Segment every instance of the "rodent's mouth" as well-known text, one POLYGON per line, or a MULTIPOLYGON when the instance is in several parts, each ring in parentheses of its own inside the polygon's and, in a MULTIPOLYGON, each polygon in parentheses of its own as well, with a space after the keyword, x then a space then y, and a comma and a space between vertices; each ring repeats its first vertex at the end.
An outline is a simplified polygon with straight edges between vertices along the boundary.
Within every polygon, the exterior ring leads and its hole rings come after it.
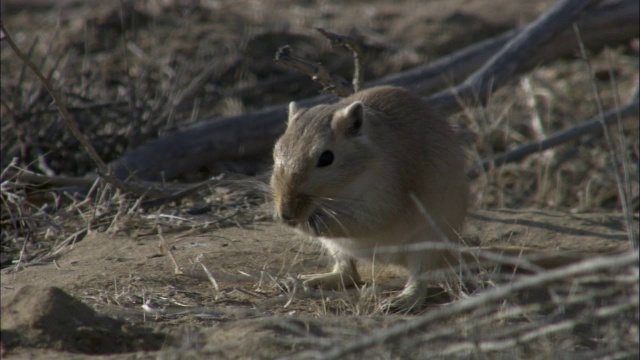
POLYGON ((309 216, 306 223, 308 231, 315 236, 326 236, 330 235, 330 228, 329 223, 331 219, 322 211, 316 208, 309 216))
POLYGON ((321 218, 321 214, 317 211, 313 211, 308 218, 307 223, 309 229, 313 234, 314 235, 319 235, 320 233, 320 227, 323 226, 324 228, 324 223, 322 219, 321 218))
POLYGON ((330 225, 329 223, 331 218, 317 207, 316 209, 312 210, 306 218, 302 216, 291 219, 287 219, 283 217, 279 217, 279 219, 283 224, 313 236, 325 236, 329 234, 330 225))
POLYGON ((315 211, 311 212, 305 220, 304 218, 288 219, 280 218, 281 222, 287 226, 297 229, 315 236, 320 235, 326 227, 326 221, 320 211, 315 211))

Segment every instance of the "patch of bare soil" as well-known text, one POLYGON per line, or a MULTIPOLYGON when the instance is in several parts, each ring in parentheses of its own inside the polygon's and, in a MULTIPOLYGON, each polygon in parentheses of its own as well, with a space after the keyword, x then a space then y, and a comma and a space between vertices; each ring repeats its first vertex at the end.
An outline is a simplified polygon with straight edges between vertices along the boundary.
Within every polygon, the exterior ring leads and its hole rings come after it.
MULTIPOLYGON (((638 358, 638 252, 630 250, 629 227, 638 225, 638 127, 636 118, 614 129, 618 158, 609 157, 610 144, 598 136, 590 136, 490 171, 472 182, 475 203, 461 237, 472 247, 510 247, 510 254, 479 254, 479 261, 452 270, 445 281, 435 282, 428 305, 419 314, 385 314, 379 304, 402 288, 405 272, 372 262, 357 264, 366 286, 338 292, 304 291, 297 275, 327 271, 329 258, 317 245, 270 221, 268 198, 260 178, 223 186, 213 184, 181 202, 150 207, 101 183, 85 194, 72 187, 27 186, 8 176, 8 169, 24 169, 46 175, 84 175, 96 169, 66 128, 45 90, 3 42, 1 61, 2 273, 2 358, 174 359, 209 358, 234 359, 313 358, 335 359, 516 358, 638 358), (624 168, 633 224, 625 223, 613 170, 624 168), (515 251, 529 247, 541 251, 533 258, 515 251), (547 261, 561 261, 546 272, 536 266, 547 261)), ((2 1, 3 24, 61 92, 71 113, 103 159, 110 162, 146 142, 202 119, 239 114, 316 95, 320 85, 271 61, 278 47, 286 45, 348 79, 352 64, 349 52, 333 50, 312 30, 313 26, 363 36, 367 79, 374 79, 421 64, 533 20, 555 2, 473 1, 120 1, 64 0, 53 6, 46 0, 2 1)), ((586 73, 584 61, 570 58, 544 65, 495 93, 485 108, 470 107, 451 120, 472 133, 469 156, 474 161, 541 138, 595 116, 598 107, 592 85, 598 85, 604 109, 630 96, 638 80, 637 42, 591 55, 595 81, 586 73)), ((189 181, 223 173, 258 174, 270 165, 262 159, 217 165, 187 176, 189 181)))

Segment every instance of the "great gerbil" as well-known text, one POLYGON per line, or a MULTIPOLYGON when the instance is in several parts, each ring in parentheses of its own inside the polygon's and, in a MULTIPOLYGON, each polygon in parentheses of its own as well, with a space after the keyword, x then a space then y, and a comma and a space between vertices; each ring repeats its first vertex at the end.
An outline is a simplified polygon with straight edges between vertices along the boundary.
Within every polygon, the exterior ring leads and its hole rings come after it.
POLYGON ((274 147, 274 166, 271 180, 276 216, 287 225, 318 239, 335 259, 335 265, 330 273, 303 276, 305 286, 329 289, 361 282, 355 266, 355 258, 402 265, 410 271, 404 290, 388 304, 394 309, 408 310, 424 302, 427 287, 422 277, 426 271, 447 266, 449 259, 445 250, 416 249, 417 242, 458 242, 468 204, 468 183, 465 171, 465 156, 454 132, 447 120, 433 114, 420 98, 400 88, 386 86, 364 90, 333 104, 301 109, 294 103, 290 104, 287 129, 274 147), (376 251, 391 246, 395 251, 376 251))

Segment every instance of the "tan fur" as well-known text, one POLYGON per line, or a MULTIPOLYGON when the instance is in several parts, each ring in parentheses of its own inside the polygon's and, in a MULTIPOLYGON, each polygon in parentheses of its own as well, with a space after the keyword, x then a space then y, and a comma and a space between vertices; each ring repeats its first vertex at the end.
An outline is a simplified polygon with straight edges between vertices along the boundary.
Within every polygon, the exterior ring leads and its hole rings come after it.
POLYGON ((298 109, 295 103, 291 105, 287 129, 274 148, 274 167, 271 182, 276 216, 286 224, 321 241, 337 261, 332 273, 306 276, 305 285, 332 288, 360 281, 352 261, 356 258, 397 264, 408 268, 411 272, 405 289, 390 305, 405 311, 422 302, 426 294, 426 286, 419 279, 426 271, 444 266, 449 260, 444 251, 404 249, 407 245, 428 241, 448 241, 458 243, 468 203, 468 188, 463 150, 447 120, 432 113, 419 98, 402 89, 393 87, 377 87, 363 91, 330 105, 322 105, 307 109, 298 109), (332 151, 333 163, 318 168, 319 158, 324 151, 332 151), (376 249, 396 245, 395 251, 376 253, 376 249), (358 111, 362 111, 362 125, 357 127, 358 111))

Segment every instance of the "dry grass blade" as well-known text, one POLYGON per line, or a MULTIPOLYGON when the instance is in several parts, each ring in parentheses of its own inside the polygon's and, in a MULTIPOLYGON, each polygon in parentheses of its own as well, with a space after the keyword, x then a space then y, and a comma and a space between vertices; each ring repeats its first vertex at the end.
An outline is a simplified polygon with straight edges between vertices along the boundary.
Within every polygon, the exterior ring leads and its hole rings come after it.
MULTIPOLYGON (((639 248, 639 241, 637 232, 633 218, 630 199, 631 194, 627 192, 628 184, 623 179, 628 180, 628 177, 621 176, 619 167, 616 165, 620 163, 620 157, 607 124, 600 94, 593 70, 580 34, 578 26, 574 24, 574 30, 578 39, 581 54, 585 62, 586 67, 591 80, 592 89, 595 96, 597 107, 600 115, 598 118, 607 143, 611 162, 613 167, 612 170, 615 176, 618 194, 625 216, 625 220, 627 224, 627 229, 629 240, 635 250, 639 248)), ((622 115, 620 110, 620 113, 616 112, 615 120, 619 122, 622 115)), ((637 115, 638 103, 638 99, 636 99, 635 107, 637 115)), ((621 163, 625 163, 624 158, 621 163)))
POLYGON ((216 297, 218 297, 220 292, 220 290, 217 282, 210 271, 209 270, 203 263, 200 263, 201 266, 205 272, 208 278, 212 284, 214 288, 216 293, 216 297))
POLYGON ((161 248, 165 252, 168 254, 174 266, 174 274, 178 275, 183 274, 183 272, 176 259, 171 248, 166 241, 162 233, 162 229, 160 225, 158 225, 157 228, 157 234, 160 240, 161 248))
POLYGON ((170 118, 171 115, 175 109, 183 104, 186 100, 193 99, 198 91, 200 91, 204 86, 212 77, 217 76, 239 65, 241 60, 236 57, 232 57, 221 63, 217 61, 206 65, 202 73, 201 73, 190 81, 186 88, 178 92, 173 99, 169 100, 162 112, 158 117, 156 121, 163 122, 170 118))

